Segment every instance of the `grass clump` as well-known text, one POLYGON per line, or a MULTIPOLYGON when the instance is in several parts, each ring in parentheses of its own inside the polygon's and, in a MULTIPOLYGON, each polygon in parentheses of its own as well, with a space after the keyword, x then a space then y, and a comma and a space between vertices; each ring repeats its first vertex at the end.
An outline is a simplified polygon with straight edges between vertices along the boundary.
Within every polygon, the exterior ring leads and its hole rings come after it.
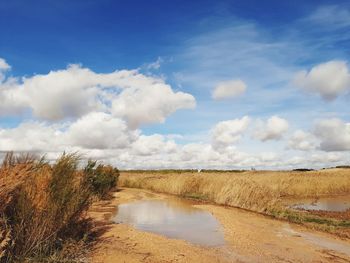
POLYGON ((119 177, 119 173, 118 169, 111 166, 105 166, 101 164, 97 165, 97 161, 89 161, 87 165, 84 170, 84 172, 87 176, 87 179, 89 183, 94 194, 101 198, 104 198, 116 185, 119 177))
MULTIPOLYGON (((80 162, 79 156, 75 154, 64 154, 52 165, 46 161, 29 155, 21 157, 8 154, 0 168, 0 199, 5 201, 0 203, 0 262, 79 262, 83 259, 74 257, 80 257, 90 237, 91 221, 86 217, 86 213, 92 201, 97 194, 96 189, 91 178, 91 172, 86 168, 82 170, 79 168, 80 162)), ((100 165, 93 171, 96 178, 104 177, 109 167, 100 165)), ((112 183, 99 185, 98 193, 109 191, 112 183)))

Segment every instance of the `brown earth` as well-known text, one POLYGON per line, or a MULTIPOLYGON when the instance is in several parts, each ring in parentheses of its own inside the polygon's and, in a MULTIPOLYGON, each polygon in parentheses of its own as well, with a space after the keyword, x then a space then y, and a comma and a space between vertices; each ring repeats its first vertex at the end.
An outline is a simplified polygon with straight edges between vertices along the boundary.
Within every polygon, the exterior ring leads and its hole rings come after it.
POLYGON ((195 207, 211 212, 219 221, 222 225, 224 230, 226 245, 221 247, 203 247, 181 240, 171 239, 151 233, 138 230, 125 224, 114 224, 109 220, 116 212, 116 206, 120 204, 145 199, 170 199, 175 197, 162 194, 156 194, 145 190, 125 188, 114 194, 113 200, 96 203, 92 208, 90 214, 96 222, 96 229, 100 230, 101 234, 90 256, 91 262, 101 263, 136 262, 201 262, 205 263, 220 262, 350 262, 350 240, 342 240, 332 235, 311 230, 304 227, 277 220, 258 214, 239 209, 207 204, 196 203, 195 207))
MULTIPOLYGON (((315 211, 308 211, 308 213, 309 213, 323 217, 333 218, 335 219, 346 220, 350 220, 350 209, 347 210, 342 212, 323 211, 319 210, 315 211)), ((350 229, 349 228, 348 232, 349 230, 349 234, 350 233, 350 229)))

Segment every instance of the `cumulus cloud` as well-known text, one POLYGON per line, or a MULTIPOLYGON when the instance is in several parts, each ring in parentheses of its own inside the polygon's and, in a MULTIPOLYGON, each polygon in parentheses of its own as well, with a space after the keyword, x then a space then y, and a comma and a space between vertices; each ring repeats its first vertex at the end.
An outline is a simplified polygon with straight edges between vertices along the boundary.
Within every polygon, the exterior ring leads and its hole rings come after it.
POLYGON ((313 153, 308 160, 309 163, 323 164, 326 163, 334 163, 339 162, 343 160, 343 156, 341 154, 333 152, 319 152, 317 153, 313 153))
POLYGON ((87 149, 124 149, 137 139, 139 132, 137 131, 130 131, 124 121, 114 117, 109 114, 102 112, 92 112, 82 117, 72 124, 67 131, 66 134, 67 141, 72 145, 81 147, 87 149))
POLYGON ((246 130, 250 122, 250 118, 247 116, 242 117, 244 118, 218 122, 212 130, 212 144, 215 149, 221 149, 226 147, 240 140, 243 132, 246 130))
POLYGON ((345 123, 341 120, 336 118, 328 119, 321 120, 317 122, 314 128, 314 132, 315 136, 317 136, 320 141, 320 149, 326 151, 346 151, 350 150, 350 123, 345 123))
POLYGON ((294 133, 289 139, 288 144, 289 148, 297 150, 306 151, 314 150, 316 148, 316 144, 314 136, 312 134, 305 132, 301 130, 298 130, 294 132, 294 133))
POLYGON ((195 100, 192 95, 182 92, 174 92, 171 87, 160 78, 143 75, 136 70, 122 70, 109 73, 96 73, 79 65, 71 65, 63 70, 52 71, 47 74, 40 74, 20 79, 12 79, 0 84, 0 115, 12 114, 27 110, 32 111, 34 117, 46 120, 55 121, 70 118, 78 118, 95 111, 111 112, 115 117, 122 118, 134 128, 147 123, 163 122, 168 115, 180 109, 195 107, 195 100))
POLYGON ((307 91, 318 94, 325 100, 330 101, 334 99, 342 94, 349 92, 350 88, 350 75, 348 66, 345 61, 337 61, 333 60, 316 66, 312 68, 309 72, 303 71, 297 73, 294 79, 294 83, 298 86, 307 91))
POLYGON ((214 163, 220 160, 221 158, 220 153, 216 152, 212 147, 212 146, 208 144, 198 143, 190 143, 185 145, 184 145, 178 154, 181 161, 186 163, 186 164, 191 166, 192 163, 192 165, 203 166, 208 163, 214 163))
POLYGON ((215 88, 212 93, 212 98, 216 100, 220 100, 224 99, 231 98, 238 96, 244 93, 246 89, 246 85, 243 81, 238 79, 239 80, 231 80, 223 82, 218 83, 218 84, 215 88))
POLYGON ((176 144, 174 140, 168 139, 166 135, 155 134, 151 135, 144 135, 139 131, 128 129, 125 123, 105 113, 94 112, 71 123, 54 124, 39 122, 25 122, 15 128, 7 129, 0 129, 0 149, 4 151, 10 150, 25 151, 35 151, 39 153, 47 153, 47 158, 54 159, 64 151, 78 151, 86 158, 92 158, 116 165, 124 169, 151 168, 206 168, 219 169, 226 168, 231 169, 257 167, 273 168, 282 167, 308 166, 317 167, 328 164, 343 163, 347 155, 336 153, 316 152, 310 152, 305 156, 297 156, 290 158, 277 152, 260 152, 248 153, 241 151, 231 144, 227 146, 226 142, 234 142, 239 140, 239 134, 244 132, 244 123, 247 117, 237 120, 234 130, 227 140, 218 148, 214 148, 213 144, 201 143, 176 144))
POLYGON ((10 65, 2 58, 0 58, 0 71, 10 70, 8 69, 10 69, 10 65))
MULTIPOLYGON (((148 136, 142 134, 139 126, 149 123, 163 122, 167 116, 180 109, 195 107, 195 100, 192 95, 182 92, 176 92, 159 77, 142 75, 138 70, 122 70, 109 73, 98 73, 78 65, 69 65, 66 69, 51 71, 47 74, 37 74, 31 77, 15 78, 8 78, 0 84, 0 115, 6 116, 13 115, 18 115, 23 112, 29 119, 12 128, 0 128, 0 151, 34 151, 47 154, 54 159, 58 152, 69 151, 78 151, 88 157, 111 160, 117 158, 124 166, 138 157, 139 165, 145 165, 152 158, 160 163, 164 161, 163 153, 170 156, 177 151, 177 145, 170 137, 156 134, 148 136)), ((4 60, 0 60, 0 72, 5 72, 11 68, 4 60)))
POLYGON ((190 109, 195 107, 195 100, 193 96, 187 93, 179 92, 174 93, 169 85, 164 84, 163 82, 158 81, 140 88, 131 87, 122 91, 112 102, 112 112, 116 117, 126 118, 130 126, 134 128, 146 123, 160 123, 164 122, 167 116, 179 109, 190 109))
POLYGON ((257 125, 256 130, 254 133, 254 137, 262 141, 274 140, 278 140, 282 138, 283 134, 287 131, 289 126, 288 121, 284 119, 277 116, 272 116, 265 123, 260 120, 257 121, 257 125))
POLYGON ((84 116, 72 123, 67 122, 63 123, 51 124, 43 122, 34 121, 24 122, 17 127, 8 129, 0 129, 0 151, 29 151, 52 152, 69 150, 110 149, 124 149, 130 146, 139 136, 139 131, 132 130, 128 129, 126 123, 122 120, 114 118, 110 115, 102 112, 95 112, 84 116))
MULTIPOLYGON (((309 151, 307 156, 299 156, 289 159, 277 152, 260 152, 248 153, 240 150, 236 144, 244 135, 252 120, 247 116, 217 123, 210 131, 202 131, 200 138, 193 136, 189 139, 177 134, 143 134, 141 128, 145 124, 162 122, 176 110, 195 107, 195 98, 189 94, 174 90, 161 78, 142 74, 137 70, 122 70, 109 73, 98 73, 78 65, 70 65, 65 69, 52 71, 47 74, 38 74, 30 77, 16 78, 5 76, 10 67, 4 60, 0 61, 0 70, 4 75, 3 81, 0 81, 0 115, 6 116, 24 113, 27 119, 10 128, 0 126, 0 151, 33 151, 47 154, 48 159, 54 159, 64 151, 77 151, 87 158, 99 159, 122 168, 231 168, 270 167, 285 167, 293 163, 319 165, 319 159, 332 164, 341 162, 347 154, 318 151, 350 150, 349 135, 349 125, 340 120, 335 119, 318 122, 312 134, 301 131, 296 131, 289 140, 290 148, 309 151), (318 149, 314 149, 316 138, 321 143, 318 149), (198 142, 209 138, 212 138, 210 143, 198 142), (183 143, 176 143, 179 139, 183 143)), ((274 115, 265 122, 258 122, 257 137, 263 141, 280 139, 288 129, 288 121, 274 115)))
POLYGON ((49 126, 44 123, 36 122, 33 121, 21 123, 18 127, 7 129, 0 129, 0 151, 38 151, 45 152, 65 150, 64 149, 65 144, 62 131, 64 127, 63 125, 53 125, 49 126))
POLYGON ((171 153, 176 151, 177 147, 176 143, 172 140, 166 140, 164 136, 159 134, 155 134, 150 136, 142 135, 140 136, 137 141, 134 142, 132 146, 132 152, 137 155, 148 156, 156 154, 165 153, 171 153))

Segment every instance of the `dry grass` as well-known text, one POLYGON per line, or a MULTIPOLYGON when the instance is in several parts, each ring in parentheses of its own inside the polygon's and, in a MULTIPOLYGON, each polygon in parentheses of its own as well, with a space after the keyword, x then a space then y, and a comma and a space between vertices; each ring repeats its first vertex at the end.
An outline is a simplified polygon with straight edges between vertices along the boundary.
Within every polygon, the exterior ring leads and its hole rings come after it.
POLYGON ((4 159, 1 167, 0 168, 0 229, 0 260, 5 256, 6 252, 11 245, 12 241, 12 229, 8 224, 7 219, 4 215, 5 210, 11 203, 14 197, 16 192, 33 170, 33 159, 29 155, 16 157, 12 154, 8 154, 4 159))
POLYGON ((350 194, 350 169, 327 169, 327 170, 303 172, 259 171, 250 171, 238 173, 172 173, 162 174, 161 172, 145 173, 122 172, 119 182, 121 186, 149 189, 154 191, 184 196, 197 196, 221 204, 240 207, 258 211, 262 211, 275 204, 285 198, 300 198, 350 194))
POLYGON ((28 155, 19 157, 8 153, 0 169, 0 262, 74 262, 74 255, 80 255, 82 250, 82 244, 87 241, 90 229, 89 220, 84 216, 91 202, 96 196, 96 188, 105 194, 115 185, 118 175, 117 170, 101 165, 95 167, 96 162, 90 163, 89 170, 79 170, 79 157, 73 154, 69 155, 63 155, 52 165, 40 159, 28 155), (76 249, 74 253, 67 254, 67 251, 72 251, 76 249))

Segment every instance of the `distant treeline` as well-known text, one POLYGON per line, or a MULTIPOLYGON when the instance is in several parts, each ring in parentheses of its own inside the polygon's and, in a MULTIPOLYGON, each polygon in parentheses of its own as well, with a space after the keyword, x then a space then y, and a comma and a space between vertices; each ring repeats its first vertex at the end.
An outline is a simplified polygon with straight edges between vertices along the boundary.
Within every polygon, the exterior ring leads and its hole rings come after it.
POLYGON ((299 168, 291 170, 294 171, 303 172, 310 171, 314 171, 314 169, 304 168, 299 168))
POLYGON ((160 173, 164 174, 181 173, 199 173, 197 172, 206 173, 224 173, 231 172, 238 173, 248 171, 246 170, 225 170, 205 169, 164 169, 154 170, 156 169, 150 170, 145 170, 139 169, 141 170, 120 170, 121 172, 136 173, 160 173))
MULTIPOLYGON (((177 174, 184 173, 199 173, 197 172, 204 173, 229 173, 227 172, 236 173, 240 173, 250 171, 257 171, 253 168, 249 169, 231 169, 227 170, 219 169, 148 169, 150 170, 144 169, 132 169, 120 170, 120 172, 137 173, 153 173, 170 174, 179 173, 177 174)), ((297 168, 290 170, 293 171, 300 172, 315 171, 315 169, 309 168, 297 168)), ((321 168, 324 169, 341 168, 350 169, 350 165, 340 165, 338 166, 326 168, 321 168)))
POLYGON ((334 167, 336 168, 343 168, 350 169, 350 165, 341 165, 339 166, 334 167))

